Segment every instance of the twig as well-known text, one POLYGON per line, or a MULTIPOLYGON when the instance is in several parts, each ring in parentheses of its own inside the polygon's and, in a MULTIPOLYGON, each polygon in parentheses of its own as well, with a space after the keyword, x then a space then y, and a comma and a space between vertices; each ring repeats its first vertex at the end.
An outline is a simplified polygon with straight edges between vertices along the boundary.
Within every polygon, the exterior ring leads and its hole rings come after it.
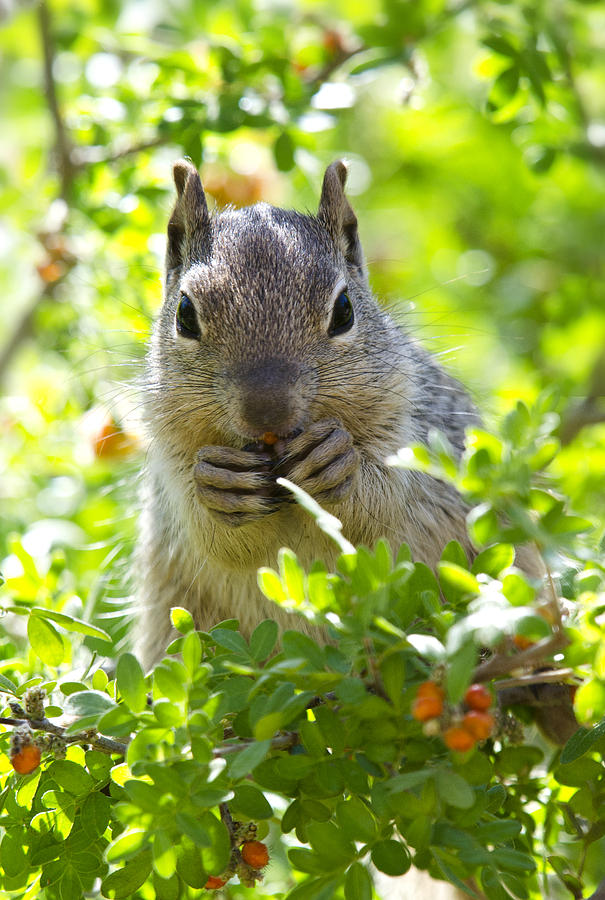
POLYGON ((514 671, 535 666, 567 645, 569 640, 563 631, 556 631, 552 636, 539 642, 528 649, 512 655, 497 654, 478 666, 473 675, 473 681, 478 682, 488 681, 497 676, 507 674, 514 671))
POLYGON ((73 735, 65 735, 66 728, 58 725, 45 718, 39 720, 23 718, 0 717, 0 724, 10 725, 16 727, 28 724, 32 730, 45 732, 60 737, 67 743, 88 743, 95 749, 108 754, 119 754, 124 756, 128 743, 119 742, 91 731, 80 732, 73 735))
POLYGON ((45 92, 50 112, 55 126, 57 166, 61 184, 60 196, 67 201, 70 196, 73 183, 74 169, 71 154, 71 144, 60 108, 53 71, 55 56, 54 42, 52 37, 51 18, 46 0, 41 0, 38 6, 38 21, 43 54, 43 60, 45 92))
POLYGON ((72 154, 72 165, 74 169, 81 169, 89 165, 102 163, 107 164, 124 158, 162 145, 171 141, 171 135, 157 135, 146 140, 125 146, 121 148, 108 151, 104 148, 98 146, 82 147, 75 148, 72 154))
POLYGON ((521 687, 534 684, 551 683, 549 682, 559 683, 564 681, 574 675, 574 670, 570 668, 556 669, 546 671, 542 671, 531 674, 496 681, 493 686, 496 692, 508 689, 514 687, 521 687))
MULTIPOLYGON (((270 749, 275 750, 286 750, 296 745, 299 741, 299 736, 297 732, 287 732, 276 736, 271 740, 270 749)), ((214 757, 221 757, 235 752, 239 752, 255 742, 251 740, 241 740, 237 743, 220 745, 215 748, 214 753, 214 757)))

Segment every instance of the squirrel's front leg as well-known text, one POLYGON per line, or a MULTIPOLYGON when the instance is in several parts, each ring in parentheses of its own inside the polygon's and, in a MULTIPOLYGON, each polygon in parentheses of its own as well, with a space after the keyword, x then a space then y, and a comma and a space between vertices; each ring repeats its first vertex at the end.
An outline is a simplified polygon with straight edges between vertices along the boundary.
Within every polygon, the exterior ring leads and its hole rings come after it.
POLYGON ((288 442, 285 453, 279 463, 274 469, 275 475, 286 477, 305 490, 320 503, 336 502, 344 499, 353 489, 358 474, 359 462, 359 455, 353 444, 352 436, 337 419, 325 419, 311 424, 306 430, 288 442))
POLYGON ((271 474, 272 458, 270 454, 217 446, 207 446, 198 451, 194 472, 198 497, 215 520, 232 527, 247 524, 276 511, 281 501, 276 495, 275 476, 271 474))

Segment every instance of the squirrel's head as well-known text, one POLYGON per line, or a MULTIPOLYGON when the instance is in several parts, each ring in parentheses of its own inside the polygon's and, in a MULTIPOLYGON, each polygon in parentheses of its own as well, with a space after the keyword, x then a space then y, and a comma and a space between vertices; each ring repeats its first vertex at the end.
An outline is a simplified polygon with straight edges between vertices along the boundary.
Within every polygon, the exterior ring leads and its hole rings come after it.
POLYGON ((182 160, 173 167, 177 198, 168 226, 165 301, 151 359, 162 390, 170 390, 173 404, 183 411, 189 428, 202 429, 216 440, 248 441, 270 431, 285 437, 315 419, 333 415, 347 422, 347 409, 356 404, 371 404, 375 399, 377 373, 385 367, 375 362, 389 343, 383 333, 393 327, 371 296, 364 269, 356 217, 345 195, 346 166, 337 160, 325 172, 318 213, 312 216, 263 204, 210 214, 199 174, 192 164, 182 160))

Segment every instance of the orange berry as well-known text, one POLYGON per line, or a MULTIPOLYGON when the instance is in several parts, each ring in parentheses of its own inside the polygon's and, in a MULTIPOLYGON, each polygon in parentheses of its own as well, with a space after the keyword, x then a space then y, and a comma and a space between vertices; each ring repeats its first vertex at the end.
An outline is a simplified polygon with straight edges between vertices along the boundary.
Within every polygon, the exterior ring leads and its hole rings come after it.
POLYGON ((420 684, 417 690, 417 696, 420 698, 430 697, 439 699, 443 701, 445 693, 442 687, 432 680, 428 680, 420 684))
POLYGON ((441 698, 426 696, 428 697, 417 697, 412 705, 412 715, 416 720, 424 722, 440 716, 443 710, 443 701, 441 698))
POLYGON ((271 432, 265 432, 262 437, 262 441, 266 444, 270 446, 276 443, 278 439, 278 437, 275 433, 271 432))
POLYGON ((492 715, 486 712, 477 710, 471 710, 463 716, 462 726, 478 741, 484 740, 491 735, 495 721, 492 715))
POLYGON ((241 852, 243 860, 253 868, 258 869, 262 868, 267 865, 269 858, 268 850, 265 844, 259 841, 248 841, 243 844, 241 852))
POLYGON ((39 748, 32 744, 26 744, 15 754, 9 758, 13 767, 19 774, 28 774, 34 771, 39 765, 41 757, 41 752, 39 748))
POLYGON ((482 711, 489 709, 492 704, 492 696, 488 689, 484 686, 480 684, 472 684, 465 693, 464 698, 465 703, 472 709, 482 711))
POLYGON ((476 741, 472 734, 463 727, 459 725, 457 726, 452 726, 445 731, 443 737, 444 742, 449 748, 458 752, 465 752, 469 750, 475 745, 476 741))
POLYGON ((226 884, 226 880, 220 878, 216 876, 209 876, 207 881, 205 885, 205 889, 210 890, 218 889, 222 887, 226 884))

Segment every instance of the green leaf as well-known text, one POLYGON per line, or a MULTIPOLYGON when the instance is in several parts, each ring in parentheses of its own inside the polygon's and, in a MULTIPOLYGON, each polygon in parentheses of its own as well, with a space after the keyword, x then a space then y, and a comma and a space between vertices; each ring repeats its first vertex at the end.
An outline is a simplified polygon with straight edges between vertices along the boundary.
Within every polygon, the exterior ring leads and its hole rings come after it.
POLYGON ((244 784, 234 788, 234 797, 231 803, 234 809, 238 810, 250 818, 255 820, 269 818, 273 815, 273 809, 266 799, 263 793, 253 786, 248 784, 244 784))
POLYGON ((270 739, 266 739, 261 741, 256 741, 247 745, 240 751, 231 755, 229 766, 229 775, 232 779, 236 780, 250 773, 265 757, 271 745, 270 739))
POLYGON ((286 588, 288 598, 297 605, 302 605, 305 600, 305 579, 303 570, 295 554, 290 550, 286 548, 282 548, 279 552, 278 558, 280 574, 282 581, 286 588))
POLYGON ((267 568, 260 568, 257 575, 258 585, 262 593, 269 599, 280 604, 284 604, 287 600, 287 596, 282 584, 279 576, 274 570, 267 568))
POLYGON ((249 657, 250 654, 248 646, 243 636, 238 632, 222 628, 215 628, 210 632, 214 641, 221 647, 241 656, 249 657))
POLYGON ((108 862, 116 862, 138 854, 141 849, 147 844, 147 835, 144 828, 132 828, 122 833, 110 843, 105 852, 105 856, 108 862))
POLYGON ((117 708, 117 705, 108 694, 97 691, 82 691, 70 695, 66 704, 66 712, 67 712, 80 718, 84 717, 88 718, 99 717, 110 710, 117 708))
POLYGON ((28 620, 27 629, 28 637, 32 648, 36 654, 45 664, 55 667, 60 666, 64 659, 64 649, 63 640, 56 630, 49 622, 37 615, 31 614, 28 620))
POLYGON ((65 613, 40 607, 35 606, 31 608, 31 614, 47 619, 51 620, 62 626, 66 631, 85 635, 109 642, 112 642, 112 638, 101 628, 92 625, 65 613))
POLYGON ((355 848, 353 842, 349 840, 341 829, 331 822, 312 822, 307 825, 307 837, 312 849, 326 862, 326 868, 336 868, 349 863, 355 855, 355 848))
POLYGON ((9 678, 4 675, 0 673, 0 690, 10 693, 14 695, 17 691, 17 687, 9 678))
POLYGON ((378 870, 386 874, 394 877, 402 875, 409 870, 411 863, 411 857, 406 847, 398 841, 390 839, 378 841, 372 849, 371 854, 372 861, 378 870))
POLYGON ((184 635, 194 630, 195 624, 192 616, 188 609, 178 607, 173 607, 170 611, 170 617, 173 627, 180 633, 184 635))
POLYGON ((124 867, 112 873, 103 880, 101 888, 103 896, 115 900, 122 900, 133 896, 138 889, 143 885, 151 872, 151 851, 144 851, 133 859, 128 861, 124 867))
POLYGON ((249 641, 250 651, 253 658, 257 661, 261 661, 265 659, 270 655, 274 648, 277 640, 279 630, 276 622, 267 618, 259 624, 253 631, 249 641))
POLYGON ((110 810, 111 802, 109 797, 104 794, 95 791, 85 798, 81 808, 81 818, 82 826, 86 834, 91 841, 96 841, 97 838, 104 834, 109 823, 110 810))
POLYGON ((477 653, 474 642, 472 638, 466 640, 448 659, 448 665, 446 675, 447 693, 449 701, 454 704, 459 703, 471 681, 476 663, 477 653))
POLYGON ((512 606, 530 606, 535 598, 536 591, 528 582, 525 576, 519 572, 510 572, 503 577, 502 582, 502 592, 512 606))
POLYGON ((159 829, 153 836, 152 852, 153 868, 160 878, 168 879, 176 872, 176 854, 170 834, 163 829, 159 829))
POLYGON ((375 818, 363 801, 357 797, 352 796, 348 800, 339 802, 336 808, 337 821, 346 837, 353 841, 370 842, 376 837, 377 827, 375 818))
POLYGON ((475 803, 475 793, 473 789, 463 777, 447 769, 437 769, 434 774, 435 782, 439 796, 443 802, 460 809, 469 809, 475 803))
POLYGON ((136 713, 141 712, 147 707, 147 690, 143 671, 136 657, 130 653, 123 653, 118 660, 116 671, 116 679, 118 690, 132 711, 136 713))
POLYGON ((512 545, 499 543, 486 548, 477 555, 473 561, 472 570, 473 574, 485 573, 489 575, 493 578, 498 578, 501 572, 513 565, 515 556, 514 548, 512 545))
POLYGON ((48 772, 51 778, 61 787, 65 790, 77 796, 89 793, 93 789, 94 785, 93 780, 89 774, 82 766, 71 760, 64 759, 53 761, 49 767, 48 772))
POLYGON ((202 647, 199 633, 195 632, 188 633, 183 641, 181 652, 182 659, 189 676, 193 679, 199 670, 202 658, 202 647))
POLYGON ((560 760, 561 764, 571 763, 582 756, 592 748, 595 743, 605 737, 605 720, 591 729, 580 727, 572 737, 567 742, 562 750, 560 760))
POLYGON ((373 886, 371 877, 366 867, 361 862, 354 862, 349 868, 346 873, 344 887, 345 900, 372 900, 373 892, 373 886))
POLYGON ((211 846, 200 848, 202 866, 208 874, 219 875, 226 868, 231 852, 231 843, 228 831, 223 823, 211 812, 207 812, 200 817, 200 823, 210 837, 211 846))

